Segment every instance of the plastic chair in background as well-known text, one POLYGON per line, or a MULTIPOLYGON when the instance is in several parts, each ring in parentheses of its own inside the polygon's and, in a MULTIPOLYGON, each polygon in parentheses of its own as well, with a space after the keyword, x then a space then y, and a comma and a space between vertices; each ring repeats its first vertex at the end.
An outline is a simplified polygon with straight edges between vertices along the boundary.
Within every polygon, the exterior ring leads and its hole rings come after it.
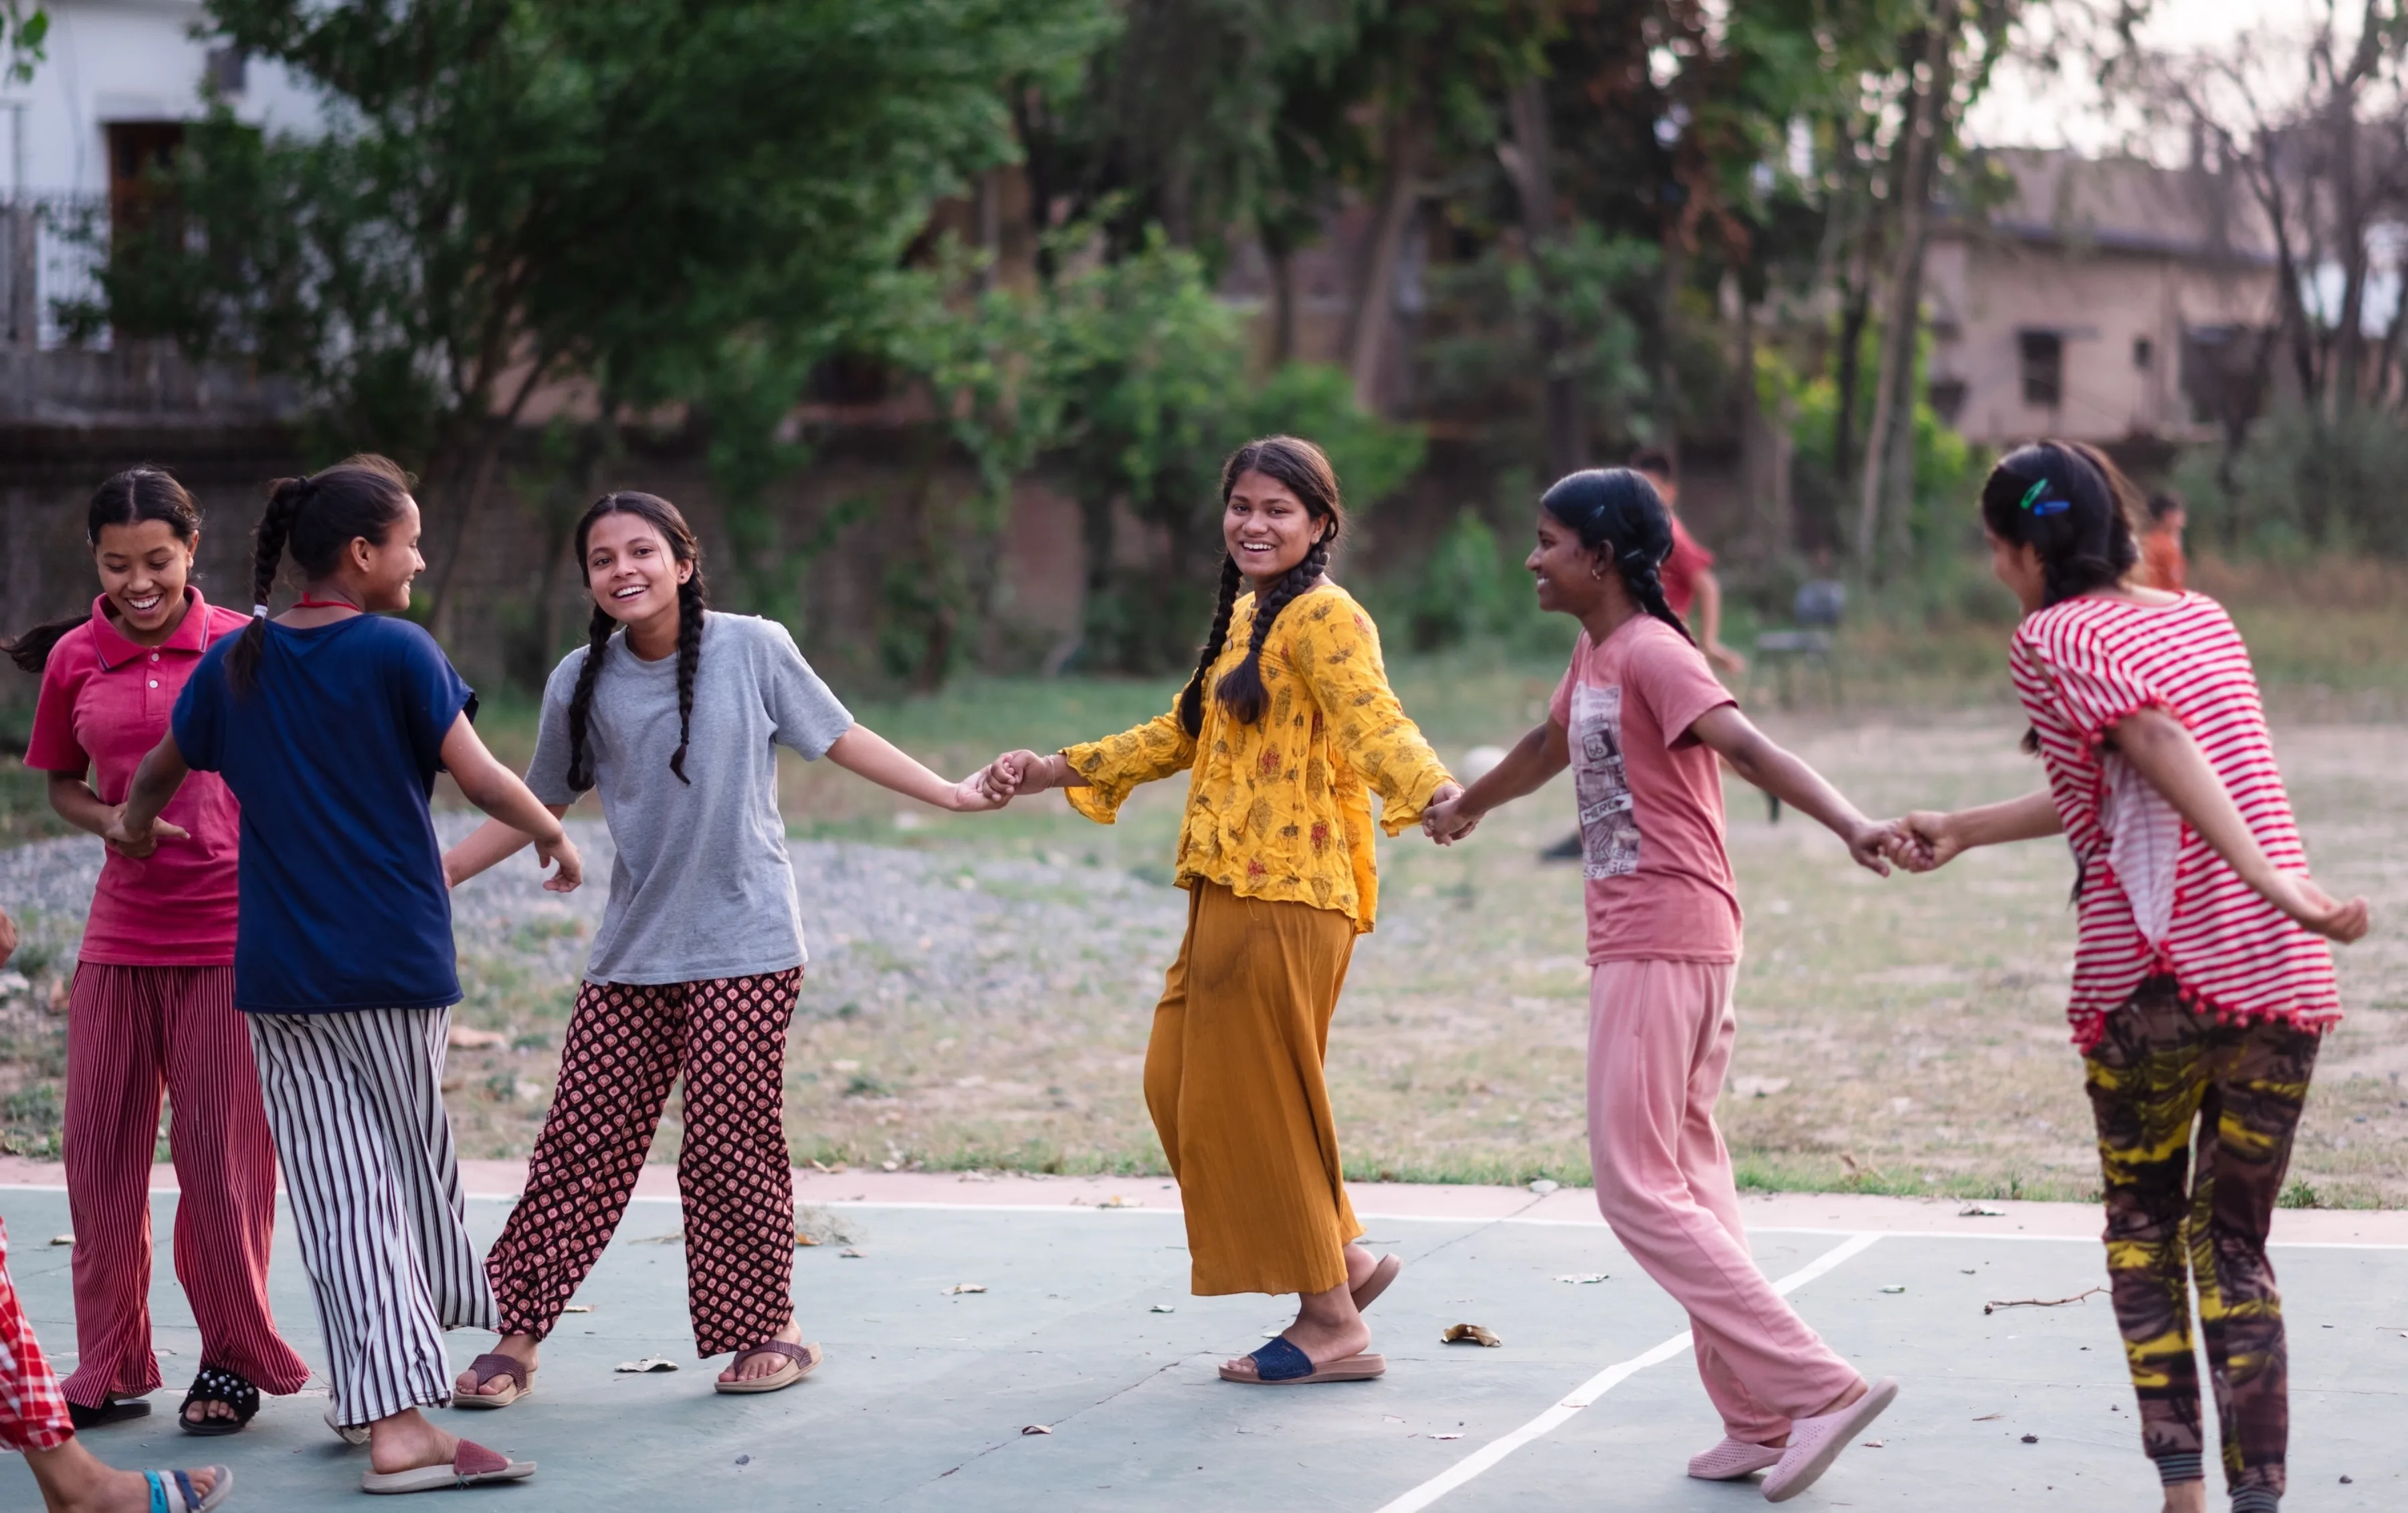
POLYGON ((1794 627, 1760 633, 1755 643, 1759 663, 1774 672, 1783 707, 1793 706, 1795 671, 1802 664, 1811 664, 1824 674, 1834 706, 1842 703, 1842 686, 1836 655, 1836 629, 1845 611, 1847 586, 1838 579, 1817 578, 1800 584, 1791 606, 1794 627))

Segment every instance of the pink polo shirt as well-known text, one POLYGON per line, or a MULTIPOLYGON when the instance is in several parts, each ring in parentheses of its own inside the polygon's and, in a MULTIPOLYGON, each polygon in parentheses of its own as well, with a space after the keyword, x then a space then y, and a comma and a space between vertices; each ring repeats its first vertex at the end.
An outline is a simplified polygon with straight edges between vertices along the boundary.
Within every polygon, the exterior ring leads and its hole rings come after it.
MULTIPOLYGON (((25 760, 26 766, 77 777, 93 772, 93 786, 105 803, 123 803, 139 763, 166 735, 176 698, 209 644, 246 626, 243 616, 208 605, 196 589, 187 588, 188 609, 168 642, 148 649, 129 641, 106 616, 106 596, 95 599, 91 619, 56 642, 46 665, 25 760)), ((220 777, 194 771, 161 816, 190 833, 189 840, 165 839, 151 857, 138 862, 109 851, 95 889, 79 955, 80 961, 121 965, 232 965, 236 934, 238 805, 220 777)))

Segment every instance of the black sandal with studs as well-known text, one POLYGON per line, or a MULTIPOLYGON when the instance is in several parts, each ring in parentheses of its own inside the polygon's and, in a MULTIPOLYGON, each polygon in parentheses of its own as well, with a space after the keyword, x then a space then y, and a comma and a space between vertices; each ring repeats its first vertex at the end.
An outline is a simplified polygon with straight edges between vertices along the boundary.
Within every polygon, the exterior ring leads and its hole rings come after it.
POLYGON ((255 1417, 260 1406, 260 1393, 255 1385, 242 1376, 226 1369, 204 1365, 198 1373, 179 1411, 179 1425, 186 1433, 200 1436, 221 1436, 239 1432, 255 1417), (194 1404, 223 1404, 233 1410, 233 1418, 207 1417, 195 1420, 189 1413, 194 1404))

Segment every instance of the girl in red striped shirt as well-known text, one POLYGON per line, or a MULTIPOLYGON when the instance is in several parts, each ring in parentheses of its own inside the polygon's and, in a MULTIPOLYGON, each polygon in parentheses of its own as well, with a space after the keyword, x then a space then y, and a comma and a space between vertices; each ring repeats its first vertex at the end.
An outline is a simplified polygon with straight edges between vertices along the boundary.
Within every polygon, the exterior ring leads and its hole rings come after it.
POLYGON ((2104 455, 2081 444, 2044 442, 2010 453, 1985 482, 1980 505, 1997 574, 2027 611, 2011 643, 2010 668, 2048 785, 2022 799, 1956 812, 1910 814, 1899 861, 1927 871, 1971 847, 2064 834, 2075 852, 2079 932, 2070 1016, 2100 1134, 2112 1293, 2139 1402, 2144 1449, 2159 1471, 2169 1513, 2204 1507, 2203 1444, 2188 1292, 2195 1284, 2218 1399, 2224 1468, 2235 1513, 2272 1513, 2284 1491, 2287 1421, 2286 1350, 2278 1293, 2264 1246, 2321 1035, 2342 1017, 2328 940, 2355 941, 2369 926, 2365 900, 2338 903, 2314 883, 2275 761, 2247 649, 2223 609, 2205 596, 2135 586, 2137 492, 2104 455))

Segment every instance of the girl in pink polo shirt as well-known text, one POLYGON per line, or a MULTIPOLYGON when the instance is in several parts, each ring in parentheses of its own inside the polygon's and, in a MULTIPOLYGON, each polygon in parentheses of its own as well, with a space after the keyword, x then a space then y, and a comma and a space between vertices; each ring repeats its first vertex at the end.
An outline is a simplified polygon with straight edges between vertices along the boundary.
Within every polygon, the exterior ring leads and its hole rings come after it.
POLYGON ((1899 832, 1868 820, 1813 769, 1756 731, 1718 681, 1665 594, 1659 573, 1674 543, 1670 512, 1641 473, 1616 469, 1571 474, 1543 495, 1529 565, 1541 607, 1577 618, 1584 631, 1549 713, 1496 769, 1425 816, 1426 830, 1443 844, 1467 834, 1484 814, 1573 767, 1584 851, 1592 984, 1588 1081, 1590 1140, 1598 1203, 1618 1241, 1690 1314, 1698 1369, 1727 1437, 1688 1463, 1691 1477, 1735 1480, 1763 1468, 1765 1497, 1782 1502, 1810 1486, 1896 1395, 1895 1379, 1870 1383, 1815 1335, 1757 1269, 1744 1238, 1730 1163, 1713 1114, 1736 1040, 1732 992, 1741 949, 1741 912, 1725 842, 1719 756, 1740 775, 1831 828, 1860 864, 1883 874, 1899 832))
MULTIPOLYGON (((202 1335, 200 1368, 182 1407, 182 1427, 200 1435, 236 1432, 256 1413, 261 1392, 294 1393, 308 1369, 277 1332, 265 1294, 277 1175, 248 1029, 233 1004, 238 806, 215 775, 195 775, 165 810, 170 840, 143 861, 109 851, 94 892, 72 989, 64 1155, 77 1243, 72 1260, 79 1358, 64 1389, 76 1425, 85 1428, 150 1411, 142 1397, 161 1386, 148 1308, 151 1249, 148 1182, 164 1089, 173 1101, 169 1143, 179 1186, 174 1263, 202 1335)), ((102 591, 88 615, 34 628, 7 648, 19 667, 43 677, 25 764, 48 772, 50 804, 69 823, 98 835, 122 803, 136 765, 165 735, 179 692, 211 643, 246 626, 243 616, 208 605, 190 579, 201 518, 189 493, 167 473, 143 466, 111 477, 91 499, 87 527, 102 591)))

